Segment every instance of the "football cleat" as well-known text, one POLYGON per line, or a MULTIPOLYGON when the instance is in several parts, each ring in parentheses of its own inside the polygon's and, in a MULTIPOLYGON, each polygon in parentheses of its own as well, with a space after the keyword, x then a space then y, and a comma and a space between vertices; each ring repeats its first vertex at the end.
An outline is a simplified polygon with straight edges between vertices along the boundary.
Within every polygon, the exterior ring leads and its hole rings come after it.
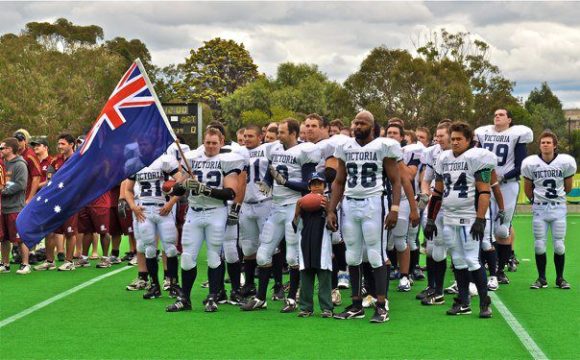
POLYGON ((519 261, 516 259, 514 254, 513 253, 508 261, 507 266, 509 272, 516 272, 518 267, 519 261))
POLYGON ((501 271, 498 271, 497 274, 498 283, 501 284, 509 284, 510 282, 509 278, 506 276, 505 272, 501 271))
POLYGON ((30 274, 32 270, 31 271, 31 266, 27 264, 21 264, 19 269, 16 272, 17 274, 22 275, 30 274))
POLYGON ((285 294, 284 287, 280 284, 277 285, 274 285, 273 290, 272 288, 273 292, 271 299, 274 301, 283 301, 285 298, 285 294))
POLYGON ((240 295, 245 298, 252 296, 255 296, 257 292, 255 284, 244 284, 240 289, 240 295))
POLYGON ((34 267, 34 270, 37 271, 47 271, 54 270, 56 269, 56 265, 52 262, 51 262, 46 261, 41 264, 34 267))
POLYGON ((166 312, 173 312, 188 311, 192 309, 191 302, 181 298, 178 298, 176 302, 166 307, 166 312))
POLYGON ((331 310, 323 310, 321 314, 321 317, 324 318, 332 318, 334 314, 333 313, 331 310))
POLYGON ((120 260, 124 261, 128 261, 132 260, 135 256, 135 253, 130 252, 126 252, 124 257, 120 260))
POLYGON ((309 317, 313 316, 313 312, 308 310, 301 310, 298 314, 297 316, 303 318, 309 317))
POLYGON ((160 298, 161 296, 161 291, 159 285, 160 284, 151 284, 143 295, 143 299, 149 300, 150 299, 160 298))
POLYGON ((287 298, 289 299, 286 299, 285 304, 281 310, 279 311, 282 313, 288 313, 293 312, 295 311, 297 307, 296 300, 291 298, 287 298))
POLYGON ((427 296, 421 300, 421 304, 424 305, 428 306, 433 305, 442 305, 446 302, 445 301, 444 295, 438 295, 434 293, 432 293, 427 296))
POLYGON ((400 278, 400 274, 399 270, 395 269, 391 269, 390 274, 390 280, 396 280, 400 278))
POLYGON ((66 260, 62 265, 58 267, 58 271, 71 271, 75 270, 75 266, 73 262, 66 260))
POLYGON ((183 295, 181 289, 178 284, 172 284, 169 289, 169 297, 173 298, 177 298, 183 295))
POLYGON ((547 288, 548 286, 546 279, 540 278, 538 278, 535 282, 530 285, 530 288, 533 289, 547 288))
POLYGON ((111 266, 111 262, 110 262, 108 257, 102 257, 100 262, 96 265, 96 268, 110 268, 111 266))
POLYGON ((399 283, 397 290, 400 292, 409 292, 411 289, 411 283, 408 277, 406 276, 404 276, 400 278, 399 283))
POLYGON ((567 289, 565 290, 571 289, 571 287, 569 283, 564 279, 562 278, 560 278, 556 280, 556 286, 561 289, 567 289))
POLYGON ((433 294, 435 290, 431 288, 428 286, 416 295, 416 299, 419 300, 423 300, 423 299, 431 294, 433 294))
POLYGON ((423 272, 420 267, 417 266, 413 271, 412 276, 414 280, 421 280, 425 279, 425 276, 423 272))
POLYGON ((204 281, 199 285, 203 288, 209 288, 209 281, 204 281))
POLYGON ((267 305, 266 301, 261 300, 254 296, 247 302, 240 307, 242 311, 251 311, 255 310, 266 309, 267 305))
POLYGON ((127 290, 130 291, 135 291, 142 290, 146 289, 148 285, 147 281, 139 278, 136 279, 128 285, 126 287, 127 290))
POLYGON ((228 302, 229 304, 234 305, 239 305, 243 302, 244 298, 241 295, 239 291, 230 291, 230 296, 228 302))
POLYGON ((379 306, 375 306, 375 311, 373 316, 370 320, 371 323, 381 323, 389 321, 389 313, 385 307, 379 306))
POLYGON ((10 273, 10 266, 6 266, 5 264, 0 263, 0 273, 10 273))
POLYGON ((487 287, 489 291, 496 291, 499 287, 498 280, 496 276, 490 276, 487 285, 487 287))
POLYGON ((218 307, 215 296, 214 295, 210 295, 208 298, 206 303, 205 304, 204 311, 207 312, 216 312, 218 309, 218 307))
POLYGON ((447 294, 458 294, 459 290, 458 292, 457 282, 455 281, 454 281, 451 286, 448 287, 444 289, 444 292, 447 294))
POLYGON ((336 314, 334 314, 334 318, 337 319, 341 320, 356 319, 361 319, 365 317, 365 315, 364 308, 358 308, 351 304, 352 305, 347 306, 343 312, 336 314))
POLYGON ((81 268, 84 267, 90 267, 90 262, 85 258, 81 258, 75 261, 74 262, 75 267, 81 268))
POLYGON ((171 283, 170 279, 167 277, 166 276, 163 280, 162 290, 167 291, 170 289, 171 283))
POLYGON ((478 292, 477 287, 475 284, 470 282, 469 285, 469 294, 471 297, 478 296, 478 292))
POLYGON ((331 296, 332 302, 334 306, 338 306, 341 305, 342 301, 341 294, 339 290, 337 289, 333 289, 331 293, 331 296))
POLYGON ((135 256, 130 260, 129 261, 127 265, 130 266, 137 266, 138 264, 137 256, 135 256))
POLYGON ((121 263, 122 261, 119 257, 115 256, 111 256, 109 257, 109 261, 112 265, 116 265, 121 263))
POLYGON ((480 310, 479 317, 482 318, 492 318, 491 300, 489 296, 484 297, 486 298, 481 299, 480 306, 480 310))
POLYGON ((470 306, 462 304, 459 298, 454 298, 454 304, 453 304, 451 309, 447 310, 447 315, 464 315, 471 314, 472 312, 470 306))
POLYGON ((223 288, 218 291, 216 299, 215 299, 218 304, 226 304, 228 301, 227 293, 226 292, 223 288))
POLYGON ((347 271, 339 271, 338 274, 338 289, 346 289, 350 288, 350 277, 347 271))
POLYGON ((377 299, 371 295, 367 295, 367 296, 363 298, 362 304, 363 308, 368 308, 375 305, 377 299))

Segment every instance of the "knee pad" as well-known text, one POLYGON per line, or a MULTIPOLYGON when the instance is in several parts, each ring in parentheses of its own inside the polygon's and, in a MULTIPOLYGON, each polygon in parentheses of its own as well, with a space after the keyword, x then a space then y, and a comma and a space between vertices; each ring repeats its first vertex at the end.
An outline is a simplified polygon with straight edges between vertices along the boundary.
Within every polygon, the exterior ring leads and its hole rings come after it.
POLYGON ((196 262, 193 258, 193 255, 189 253, 185 252, 183 252, 181 256, 181 268, 184 270, 190 270, 196 267, 196 262))
POLYGON ((489 251, 493 249, 492 245, 488 239, 481 241, 481 249, 484 251, 489 251))
POLYGON ((432 249, 432 255, 433 260, 439 262, 445 260, 447 256, 447 252, 445 247, 443 246, 433 246, 432 249))
POLYGON ((494 234, 496 237, 501 238, 508 238, 509 236, 509 227, 504 224, 503 224, 495 227, 494 234))
POLYGON ((157 253, 157 249, 155 247, 151 245, 147 245, 145 248, 145 254, 146 258, 155 258, 157 253))
POLYGON ((461 256, 455 255, 453 251, 452 254, 452 258, 453 266, 454 268, 459 270, 468 268, 468 265, 465 259, 461 256))
POLYGON ((395 247, 395 243, 394 236, 392 235, 387 237, 387 249, 388 251, 392 251, 395 247))
POLYGON ((394 247, 396 248, 397 252, 402 252, 406 250, 407 248, 407 242, 406 237, 396 236, 394 240, 394 247))
POLYGON ((208 267, 212 268, 213 269, 218 268, 221 263, 221 261, 220 254, 216 252, 212 251, 208 251, 207 253, 207 257, 208 267))
MULTIPOLYGON (((535 240, 534 242, 535 254, 538 255, 542 255, 546 253, 546 244, 544 240, 535 240)), ((555 251, 555 246, 554 249, 555 251)))
POLYGON ((178 252, 176 247, 175 244, 171 243, 164 243, 164 250, 166 254, 167 257, 174 257, 178 255, 178 252))
POLYGON ((469 271, 473 271, 478 270, 481 266, 479 259, 468 258, 464 259, 466 260, 467 267, 469 271))
POLYGON ((137 252, 141 253, 145 253, 145 248, 146 248, 145 244, 141 241, 136 241, 136 248, 137 252))
POLYGON ((331 233, 331 241, 332 245, 334 245, 339 244, 342 239, 340 232, 341 231, 336 231, 331 233))
POLYGON ((297 250, 295 247, 291 246, 287 246, 286 251, 286 262, 287 262, 289 266, 298 266, 299 264, 299 258, 298 260, 299 255, 297 250))
POLYGON ((235 263, 239 261, 239 255, 237 247, 237 244, 234 242, 228 242, 223 244, 225 245, 223 246, 224 250, 225 259, 227 263, 235 263))
POLYGON ((428 241, 427 240, 425 249, 427 256, 432 257, 433 255, 433 250, 434 246, 432 241, 428 241))
POLYGON ((383 258, 380 252, 379 252, 375 249, 368 249, 367 254, 368 257, 368 261, 374 269, 382 266, 383 264, 383 258))
POLYGON ((260 247, 257 252, 256 257, 256 262, 258 266, 264 266, 272 263, 272 256, 268 254, 266 250, 260 247))
POLYGON ((242 240, 241 243, 242 247, 242 251, 245 257, 246 256, 250 256, 256 254, 258 247, 258 243, 257 241, 247 240, 242 240))
POLYGON ((357 266, 361 264, 362 262, 362 260, 360 256, 357 256, 356 252, 352 251, 349 251, 348 247, 346 250, 345 256, 347 264, 347 265, 352 266, 357 266))
POLYGON ((555 241, 554 242, 554 253, 558 255, 563 255, 565 252, 565 248, 564 241, 562 240, 557 240, 555 241))

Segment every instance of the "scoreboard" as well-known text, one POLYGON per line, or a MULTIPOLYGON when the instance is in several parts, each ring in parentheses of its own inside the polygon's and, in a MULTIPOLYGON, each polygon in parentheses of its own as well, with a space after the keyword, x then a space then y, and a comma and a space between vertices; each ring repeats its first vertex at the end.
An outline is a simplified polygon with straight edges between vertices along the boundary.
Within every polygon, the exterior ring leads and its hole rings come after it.
POLYGON ((163 103, 162 106, 172 127, 177 135, 181 135, 191 141, 196 137, 199 145, 201 142, 201 132, 197 131, 202 127, 202 108, 201 104, 195 103, 163 103))

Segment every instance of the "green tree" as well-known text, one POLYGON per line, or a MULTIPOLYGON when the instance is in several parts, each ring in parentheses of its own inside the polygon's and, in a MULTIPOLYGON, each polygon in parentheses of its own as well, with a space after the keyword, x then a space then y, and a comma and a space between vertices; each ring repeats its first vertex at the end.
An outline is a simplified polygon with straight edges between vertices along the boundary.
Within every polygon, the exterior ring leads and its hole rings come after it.
POLYGON ((97 45, 98 41, 103 39, 104 33, 101 27, 94 25, 86 26, 76 25, 64 18, 59 18, 54 23, 42 22, 31 22, 26 24, 24 31, 25 34, 31 36, 48 49, 55 50, 61 49, 65 52, 74 50, 79 47, 97 45))
POLYGON ((182 100, 196 102, 200 101, 207 103, 214 112, 220 117, 221 113, 220 99, 232 93, 237 89, 254 81, 258 76, 257 67, 249 53, 245 48, 243 44, 239 44, 232 40, 226 40, 219 38, 213 38, 198 49, 192 49, 183 66, 184 79, 177 87, 177 93, 182 100))
POLYGON ((534 88, 530 93, 525 103, 525 108, 529 113, 532 120, 533 127, 536 137, 545 129, 549 129, 557 135, 559 140, 559 149, 562 151, 573 151, 570 147, 573 140, 569 138, 567 123, 561 102, 558 97, 554 94, 546 82, 542 82, 540 89, 534 88))

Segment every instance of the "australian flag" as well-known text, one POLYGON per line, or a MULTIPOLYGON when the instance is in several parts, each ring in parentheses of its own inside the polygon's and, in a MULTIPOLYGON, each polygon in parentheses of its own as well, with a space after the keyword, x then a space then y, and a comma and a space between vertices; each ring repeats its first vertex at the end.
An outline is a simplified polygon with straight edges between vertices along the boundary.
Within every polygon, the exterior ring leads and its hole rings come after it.
POLYGON ((164 153, 170 144, 175 140, 175 136, 140 60, 136 60, 121 79, 89 132, 83 145, 53 176, 47 184, 21 212, 16 221, 17 229, 20 237, 28 247, 32 247, 48 234, 56 230, 70 217, 97 198, 122 181, 147 166, 164 153))

